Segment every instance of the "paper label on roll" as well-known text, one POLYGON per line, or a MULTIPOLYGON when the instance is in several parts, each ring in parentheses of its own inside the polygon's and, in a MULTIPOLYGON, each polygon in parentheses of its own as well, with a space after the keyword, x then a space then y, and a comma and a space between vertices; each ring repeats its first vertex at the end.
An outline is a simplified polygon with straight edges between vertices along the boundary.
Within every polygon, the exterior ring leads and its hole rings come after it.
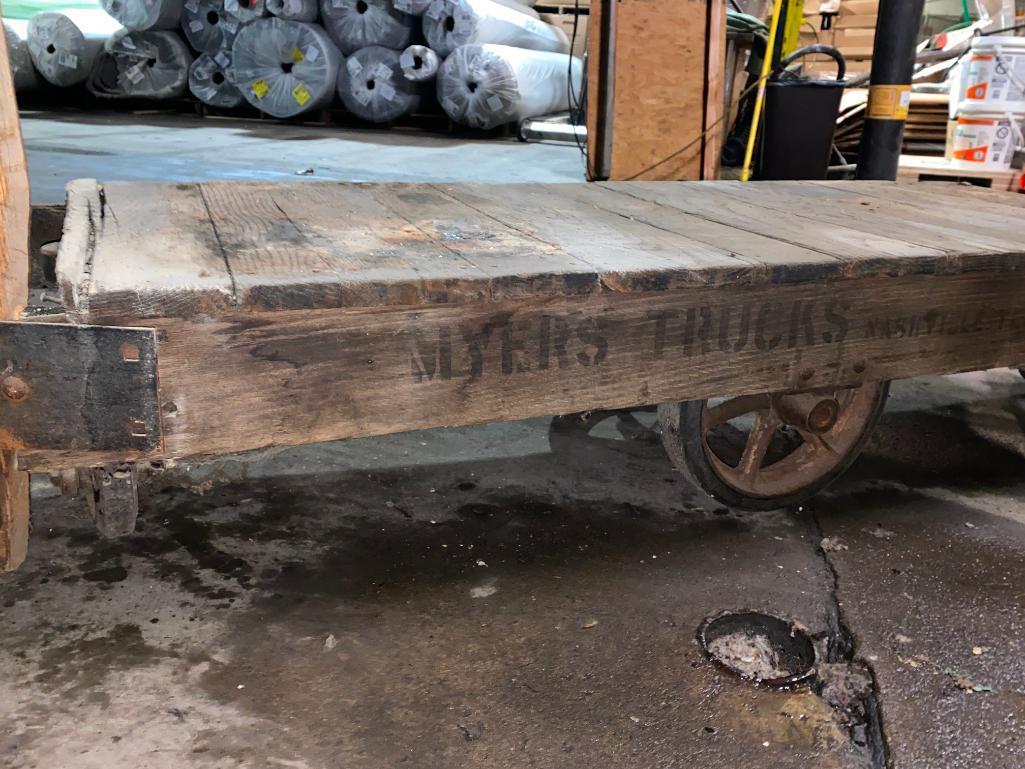
POLYGON ((503 105, 501 98, 496 95, 492 95, 487 98, 486 103, 489 109, 496 112, 502 109, 503 105))
POLYGON ((426 11, 426 15, 433 20, 439 20, 444 13, 444 0, 433 0, 433 1, 426 11))
POLYGON ((130 68, 124 72, 124 76, 133 84, 138 84, 143 79, 142 66, 142 62, 130 68))
POLYGON ((305 50, 305 59, 312 63, 317 61, 320 55, 319 49, 315 46, 311 45, 305 50))
POLYGON ((238 27, 238 20, 230 17, 221 19, 220 25, 231 34, 237 33, 238 27))
POLYGON ((224 10, 229 13, 233 13, 237 12, 240 8, 238 0, 224 0, 224 10))
POLYGON ((200 31, 205 27, 202 21, 198 19, 195 19, 190 22, 189 27, 191 31, 196 32, 200 31))
POLYGON ((393 75, 392 69, 382 62, 378 62, 372 71, 373 77, 384 80, 390 80, 393 75))
POLYGON ((294 99, 299 106, 304 106, 312 97, 311 93, 304 84, 300 82, 293 88, 292 93, 294 99))
POLYGON ((223 51, 218 51, 213 58, 218 65, 223 68, 227 68, 230 64, 230 57, 223 51))
POLYGON ((454 100, 447 96, 446 96, 441 99, 442 108, 451 116, 454 115, 458 115, 460 111, 458 106, 454 100))
POLYGON ((78 57, 73 54, 65 52, 60 52, 57 57, 57 61, 59 65, 70 69, 75 69, 78 65, 78 57))
POLYGON ((353 91, 353 95, 358 102, 365 107, 370 102, 372 95, 370 91, 364 88, 360 87, 353 91))
POLYGON ((362 71, 362 66, 358 60, 354 57, 350 57, 346 63, 347 70, 350 76, 354 78, 358 77, 362 71))
POLYGON ((251 82, 250 89, 257 99, 261 99, 269 92, 269 87, 266 81, 262 79, 251 82))
POLYGON ((411 0, 393 0, 393 5, 396 10, 407 12, 412 12, 412 4, 411 0))
POLYGON ((415 66, 415 57, 407 51, 401 54, 400 59, 400 66, 405 69, 412 68, 415 66))
POLYGON ((388 82, 378 82, 375 89, 380 91, 381 95, 385 100, 390 102, 394 99, 396 92, 394 87, 388 82))

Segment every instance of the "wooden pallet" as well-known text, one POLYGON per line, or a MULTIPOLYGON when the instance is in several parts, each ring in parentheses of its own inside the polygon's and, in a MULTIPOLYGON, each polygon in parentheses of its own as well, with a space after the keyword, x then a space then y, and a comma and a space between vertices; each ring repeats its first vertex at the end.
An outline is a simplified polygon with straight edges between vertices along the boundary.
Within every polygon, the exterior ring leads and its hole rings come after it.
POLYGON ((1016 191, 1018 179, 1023 175, 1020 169, 999 172, 958 167, 941 157, 910 155, 901 155, 897 181, 909 182, 942 181, 967 182, 997 190, 1016 191))

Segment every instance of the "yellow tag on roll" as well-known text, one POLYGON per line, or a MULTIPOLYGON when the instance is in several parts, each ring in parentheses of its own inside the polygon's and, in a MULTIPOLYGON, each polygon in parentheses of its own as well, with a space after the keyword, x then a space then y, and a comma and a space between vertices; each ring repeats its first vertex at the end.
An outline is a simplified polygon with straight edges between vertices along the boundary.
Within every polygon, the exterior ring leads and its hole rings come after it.
POLYGON ((312 97, 311 93, 303 83, 298 83, 292 91, 292 94, 296 102, 300 106, 304 106, 312 97))
POLYGON ((256 98, 261 99, 268 93, 269 87, 266 81, 261 79, 252 82, 250 86, 251 90, 256 97, 256 98))
POLYGON ((866 117, 873 119, 894 120, 906 120, 909 110, 911 95, 911 85, 871 85, 870 89, 866 117))
POLYGON ((294 63, 302 62, 305 58, 302 52, 298 47, 293 47, 292 54, 292 59, 294 63))

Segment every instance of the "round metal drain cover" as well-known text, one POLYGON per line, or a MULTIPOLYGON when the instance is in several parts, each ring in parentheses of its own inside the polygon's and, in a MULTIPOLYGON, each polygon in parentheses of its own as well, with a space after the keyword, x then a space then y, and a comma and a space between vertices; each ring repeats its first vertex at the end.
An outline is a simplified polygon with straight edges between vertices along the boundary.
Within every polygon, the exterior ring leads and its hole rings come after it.
POLYGON ((725 612, 704 622, 698 630, 698 639, 703 649, 714 662, 742 678, 772 686, 790 686, 803 682, 813 676, 816 657, 814 646, 807 633, 791 622, 768 614, 745 611, 741 612, 725 612))

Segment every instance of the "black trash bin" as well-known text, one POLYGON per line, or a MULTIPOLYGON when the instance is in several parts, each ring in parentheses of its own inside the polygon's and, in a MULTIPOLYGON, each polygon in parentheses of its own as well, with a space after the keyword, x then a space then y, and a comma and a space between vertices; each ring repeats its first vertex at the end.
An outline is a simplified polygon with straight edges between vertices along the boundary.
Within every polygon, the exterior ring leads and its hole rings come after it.
POLYGON ((762 136, 755 177, 762 180, 813 180, 826 178, 842 93, 845 86, 845 60, 838 50, 829 46, 815 45, 800 49, 782 61, 766 86, 762 136), (821 53, 831 56, 838 64, 837 80, 813 80, 785 72, 785 68, 798 59, 813 53, 821 53))

